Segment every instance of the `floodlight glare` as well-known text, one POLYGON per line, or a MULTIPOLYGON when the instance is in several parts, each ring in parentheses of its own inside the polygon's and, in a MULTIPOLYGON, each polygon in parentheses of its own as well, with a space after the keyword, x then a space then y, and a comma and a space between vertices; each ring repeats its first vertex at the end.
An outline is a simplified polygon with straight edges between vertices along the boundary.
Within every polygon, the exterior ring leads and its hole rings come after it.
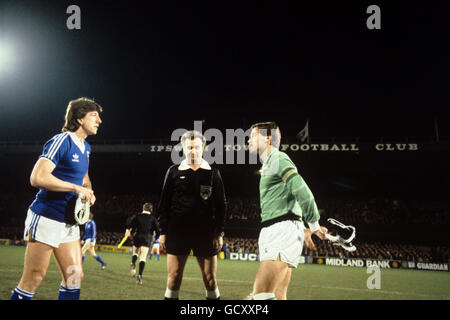
POLYGON ((14 57, 12 48, 8 44, 1 42, 0 43, 0 73, 3 73, 11 69, 14 61, 14 57))

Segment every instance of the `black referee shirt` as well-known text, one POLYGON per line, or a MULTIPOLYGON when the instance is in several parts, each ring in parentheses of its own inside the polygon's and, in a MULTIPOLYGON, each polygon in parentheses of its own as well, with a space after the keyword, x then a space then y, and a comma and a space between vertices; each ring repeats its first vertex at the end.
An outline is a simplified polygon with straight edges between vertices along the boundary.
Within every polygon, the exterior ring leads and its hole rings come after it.
POLYGON ((139 235, 152 235, 154 230, 156 233, 156 239, 159 235, 159 226, 156 218, 151 214, 144 213, 140 213, 132 216, 127 220, 126 225, 126 229, 132 229, 134 236, 139 235))
POLYGON ((169 225, 184 229, 194 227, 210 230, 216 234, 220 234, 224 229, 225 214, 227 205, 222 179, 218 169, 205 164, 195 171, 183 163, 180 165, 174 165, 169 168, 166 174, 160 200, 157 211, 161 234, 167 234, 169 225))

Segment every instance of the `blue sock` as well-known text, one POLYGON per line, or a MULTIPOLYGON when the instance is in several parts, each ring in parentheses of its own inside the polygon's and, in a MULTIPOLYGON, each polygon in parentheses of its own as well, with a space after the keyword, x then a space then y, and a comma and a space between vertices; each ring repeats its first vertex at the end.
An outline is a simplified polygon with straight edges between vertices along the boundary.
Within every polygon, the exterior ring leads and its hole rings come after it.
POLYGON ((79 300, 80 296, 80 289, 79 287, 73 288, 68 288, 64 286, 61 283, 58 296, 58 300, 79 300))
POLYGON ((11 296, 10 299, 11 300, 32 300, 32 298, 34 294, 34 292, 31 293, 20 289, 17 286, 13 291, 11 296))
POLYGON ((85 256, 85 254, 83 254, 82 257, 82 264, 84 264, 85 256))
POLYGON ((95 259, 103 265, 105 264, 104 261, 100 258, 101 257, 97 255, 95 259))
POLYGON ((153 255, 152 252, 149 256, 150 261, 153 255))
POLYGON ((158 262, 159 261, 160 255, 158 252, 157 257, 158 262))

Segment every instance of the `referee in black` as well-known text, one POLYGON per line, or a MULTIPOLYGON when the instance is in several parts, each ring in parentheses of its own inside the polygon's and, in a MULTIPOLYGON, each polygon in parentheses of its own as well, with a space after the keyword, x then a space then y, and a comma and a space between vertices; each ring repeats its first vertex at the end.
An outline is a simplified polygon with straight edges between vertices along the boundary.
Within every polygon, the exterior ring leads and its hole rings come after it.
POLYGON ((145 267, 146 260, 152 240, 153 234, 155 231, 158 238, 159 234, 159 228, 157 219, 152 215, 153 207, 151 203, 144 203, 142 212, 134 215, 127 219, 125 236, 130 236, 131 233, 133 237, 133 251, 131 267, 131 275, 135 276, 136 272, 135 266, 138 255, 140 256, 139 269, 136 282, 138 284, 142 284, 142 274, 145 267))
POLYGON ((206 299, 219 299, 220 295, 216 280, 217 262, 217 255, 223 245, 224 223, 226 208, 226 200, 221 176, 217 168, 208 164, 202 157, 206 141, 203 135, 197 131, 188 131, 181 138, 185 159, 178 165, 172 165, 167 171, 157 212, 161 230, 160 247, 167 252, 167 260, 168 278, 165 299, 178 299, 179 291, 181 285, 184 267, 191 250, 196 257, 199 265, 206 290, 206 299))

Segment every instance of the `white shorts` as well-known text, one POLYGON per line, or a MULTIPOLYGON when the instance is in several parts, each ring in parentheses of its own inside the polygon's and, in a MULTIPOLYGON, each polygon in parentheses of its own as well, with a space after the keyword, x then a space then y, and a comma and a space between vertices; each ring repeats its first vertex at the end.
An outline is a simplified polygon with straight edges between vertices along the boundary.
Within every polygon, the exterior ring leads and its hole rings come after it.
POLYGON ((36 214, 29 209, 25 223, 24 239, 28 241, 30 236, 32 240, 35 240, 47 244, 53 247, 58 248, 60 244, 74 241, 80 239, 80 230, 78 225, 71 225, 44 217, 36 214))
POLYGON ((259 248, 259 255, 260 261, 271 260, 278 260, 278 255, 281 261, 286 262, 291 267, 295 268, 298 266, 303 247, 304 235, 303 224, 299 221, 294 221, 288 220, 286 221, 282 221, 261 229, 258 242, 259 248))
POLYGON ((94 238, 88 238, 83 241, 85 241, 85 245, 86 244, 90 243, 95 246, 96 243, 96 239, 94 238))
POLYGON ((152 250, 153 249, 159 249, 160 248, 160 244, 159 243, 153 244, 152 250))

